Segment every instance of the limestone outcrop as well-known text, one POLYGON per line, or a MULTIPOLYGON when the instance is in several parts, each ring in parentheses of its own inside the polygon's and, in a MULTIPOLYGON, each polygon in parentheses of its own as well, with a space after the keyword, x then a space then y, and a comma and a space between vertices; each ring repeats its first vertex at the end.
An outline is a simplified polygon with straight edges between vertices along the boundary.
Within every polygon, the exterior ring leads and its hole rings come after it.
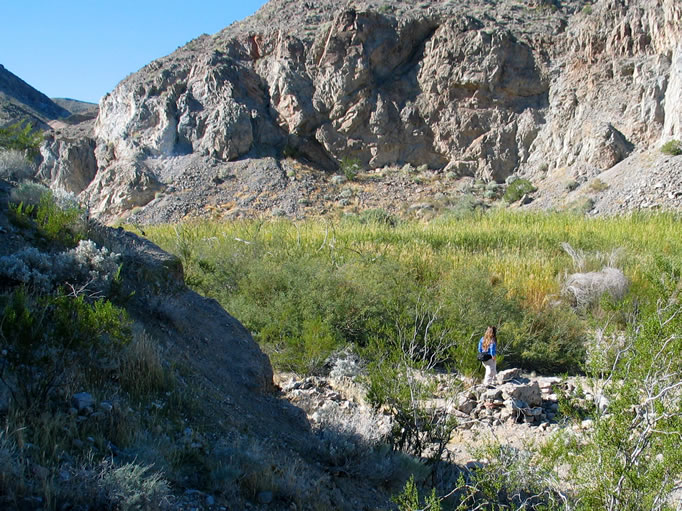
MULTIPOLYGON (((98 212, 118 213, 152 200, 150 192, 126 201, 123 195, 136 193, 131 186, 137 177, 119 183, 118 193, 102 184, 124 168, 157 168, 154 179, 168 186, 178 176, 149 161, 168 160, 190 154, 222 163, 265 154, 294 156, 331 171, 344 161, 356 161, 365 168, 408 165, 501 183, 510 175, 522 175, 540 183, 540 194, 558 181, 576 180, 579 185, 642 152, 656 150, 665 141, 682 137, 682 8, 676 0, 601 0, 589 5, 577 0, 519 3, 475 0, 409 2, 396 0, 381 3, 358 1, 342 5, 332 1, 302 2, 272 0, 253 16, 212 36, 203 36, 124 79, 102 102, 94 130, 98 175, 85 193, 98 212), (121 196, 113 205, 109 195, 121 196)), ((149 175, 147 190, 156 189, 149 175)))

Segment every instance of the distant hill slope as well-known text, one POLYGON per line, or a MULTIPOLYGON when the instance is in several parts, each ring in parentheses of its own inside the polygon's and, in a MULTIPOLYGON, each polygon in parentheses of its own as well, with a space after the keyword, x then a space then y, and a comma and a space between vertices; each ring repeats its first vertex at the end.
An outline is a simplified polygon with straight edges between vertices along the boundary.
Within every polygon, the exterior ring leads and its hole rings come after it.
POLYGON ((68 111, 72 114, 89 114, 96 116, 98 112, 98 104, 78 100, 70 98, 52 98, 52 101, 60 107, 68 111))
POLYGON ((71 115, 69 111, 54 102, 44 94, 37 90, 9 71, 4 66, 0 65, 0 125, 7 125, 23 119, 30 121, 35 126, 45 129, 49 121, 67 117, 71 115))

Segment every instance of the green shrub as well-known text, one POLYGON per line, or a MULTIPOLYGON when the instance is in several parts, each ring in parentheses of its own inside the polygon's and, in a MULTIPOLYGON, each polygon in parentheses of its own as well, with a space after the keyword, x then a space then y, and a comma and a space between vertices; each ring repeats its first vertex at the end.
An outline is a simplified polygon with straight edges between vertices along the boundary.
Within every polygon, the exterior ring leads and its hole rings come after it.
POLYGON ((536 191, 537 189, 529 180, 525 179, 518 179, 509 184, 503 196, 503 199, 510 204, 515 202, 521 199, 525 195, 536 191))
POLYGON ((18 406, 20 411, 40 411, 52 396, 57 387, 64 384, 67 378, 84 376, 98 378, 102 376, 97 367, 97 361, 118 351, 130 338, 129 321, 125 311, 104 300, 97 300, 89 304, 82 295, 75 297, 62 294, 55 296, 30 296, 24 289, 20 288, 0 297, 0 332, 7 353, 4 357, 9 369, 17 378, 2 381, 10 389, 14 403, 18 406))
POLYGON ((609 185, 604 182, 601 179, 597 178, 590 182, 590 183, 589 187, 591 191, 596 192, 602 192, 608 189, 609 185))
POLYGON ((394 227, 399 223, 399 218, 382 208, 378 208, 376 209, 370 209, 362 211, 357 217, 358 222, 362 224, 372 223, 394 227))
POLYGON ((502 346, 506 362, 511 366, 536 371, 541 374, 551 374, 574 373, 582 371, 586 355, 586 338, 585 327, 578 317, 569 308, 560 306, 549 306, 538 311, 526 314, 521 322, 516 324, 507 324, 508 332, 501 329, 501 338, 505 342, 502 346))
POLYGON ((398 495, 393 497, 392 499, 398 507, 398 511, 439 511, 442 509, 440 501, 436 494, 435 488, 433 488, 429 496, 420 503, 418 490, 413 475, 407 482, 402 492, 398 495))
POLYGON ((0 149, 12 149, 26 152, 28 159, 34 159, 39 153, 39 148, 43 138, 42 132, 38 130, 34 130, 31 123, 21 121, 6 127, 0 127, 0 149))
POLYGON ((66 203, 62 208, 53 193, 44 187, 26 184, 21 187, 13 196, 14 200, 26 198, 27 202, 14 203, 10 209, 13 222, 26 228, 32 226, 48 241, 55 242, 67 247, 74 247, 84 238, 86 229, 83 212, 77 205, 66 203))
POLYGON ((394 449, 419 457, 423 455, 427 447, 431 448, 429 456, 432 460, 439 460, 456 426, 456 419, 426 404, 435 391, 435 383, 427 379, 433 368, 424 365, 429 353, 424 351, 420 360, 411 360, 408 353, 402 350, 401 346, 391 346, 390 341, 381 340, 372 347, 373 350, 382 350, 385 354, 384 359, 377 359, 368 367, 367 382, 367 400, 376 409, 381 409, 390 413, 394 421, 389 441, 394 449))
POLYGON ((670 140, 661 146, 660 150, 664 154, 673 156, 677 156, 682 154, 682 143, 677 140, 670 140))
POLYGON ((340 168, 346 178, 350 181, 355 180, 358 174, 362 169, 360 160, 358 158, 344 157, 340 163, 340 168))

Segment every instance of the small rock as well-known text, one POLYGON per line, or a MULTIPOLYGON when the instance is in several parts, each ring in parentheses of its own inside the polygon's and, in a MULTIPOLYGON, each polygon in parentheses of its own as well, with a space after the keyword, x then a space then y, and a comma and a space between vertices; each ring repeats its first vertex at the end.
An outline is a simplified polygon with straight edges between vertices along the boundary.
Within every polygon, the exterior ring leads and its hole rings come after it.
POLYGON ((471 471, 471 470, 475 470, 480 469, 484 467, 484 464, 478 461, 470 461, 465 464, 466 468, 471 471))
POLYGON ((457 409, 461 412, 466 414, 470 414, 475 407, 477 402, 471 399, 469 399, 465 396, 461 397, 457 409))
POLYGON ((100 408, 106 412, 110 412, 113 410, 113 406, 110 402, 106 401, 102 401, 99 406, 100 406, 100 408))
POLYGON ((333 175, 331 179, 331 183, 335 185, 344 184, 347 180, 347 178, 343 175, 333 175))
POLYGON ((91 408, 95 405, 95 401, 92 395, 86 392, 82 392, 74 395, 71 400, 71 405, 75 408, 80 412, 87 408, 91 408))
POLYGON ((260 504, 270 504, 273 500, 273 493, 270 491, 262 491, 257 494, 257 499, 260 504))
POLYGON ((502 399, 502 390, 496 389, 489 389, 483 393, 482 398, 483 400, 491 402, 494 401, 501 401, 502 399))
POLYGON ((207 506, 211 506, 215 505, 215 500, 213 496, 211 495, 207 495, 206 498, 206 504, 207 506))
POLYGON ((497 378, 498 382, 503 383, 507 382, 511 380, 520 378, 522 375, 521 369, 517 368, 514 368, 502 371, 497 374, 497 378))

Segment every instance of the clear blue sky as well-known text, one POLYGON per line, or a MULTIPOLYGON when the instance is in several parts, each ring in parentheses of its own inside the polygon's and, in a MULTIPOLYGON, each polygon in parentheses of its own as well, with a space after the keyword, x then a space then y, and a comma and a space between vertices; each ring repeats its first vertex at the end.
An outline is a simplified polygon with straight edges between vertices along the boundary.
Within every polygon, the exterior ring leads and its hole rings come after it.
POLYGON ((126 76, 155 59, 168 54, 203 33, 212 34, 258 10, 267 0, 201 0, 197 2, 173 0, 121 0, 115 1, 93 0, 1 0, 2 26, 0 30, 0 64, 49 97, 67 97, 84 101, 96 102, 126 76))

